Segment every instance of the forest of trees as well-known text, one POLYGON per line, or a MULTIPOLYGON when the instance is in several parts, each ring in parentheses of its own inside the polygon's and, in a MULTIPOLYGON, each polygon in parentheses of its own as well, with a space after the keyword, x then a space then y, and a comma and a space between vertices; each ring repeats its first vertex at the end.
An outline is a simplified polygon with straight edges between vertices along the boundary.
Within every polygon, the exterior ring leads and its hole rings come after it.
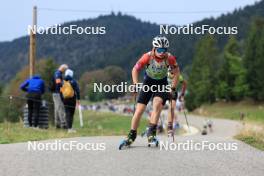
MULTIPOLYGON (((107 15, 103 15, 93 19, 87 19, 69 22, 62 24, 62 26, 77 25, 82 27, 91 26, 106 26, 106 35, 44 35, 37 35, 37 58, 45 58, 52 57, 57 64, 68 63, 76 72, 78 78, 85 72, 100 69, 110 65, 115 65, 123 68, 128 76, 133 65, 142 53, 149 51, 151 48, 151 41, 153 37, 159 34, 159 25, 154 23, 144 22, 132 16, 126 15, 119 13, 114 13, 107 15)), ((0 78, 6 83, 15 77, 17 72, 28 64, 28 55, 29 37, 25 36, 9 42, 0 42, 0 62, 4 62, 8 65, 12 65, 12 70, 4 64, 0 64, 0 78)), ((219 26, 234 26, 238 27, 238 35, 236 35, 238 41, 244 40, 247 35, 251 21, 254 16, 259 16, 264 17, 264 1, 260 1, 253 5, 242 8, 216 18, 207 18, 194 23, 193 26, 200 26, 205 24, 216 27, 219 26)), ((170 52, 176 55, 180 66, 184 68, 191 64, 194 57, 195 43, 201 39, 202 35, 181 35, 168 35, 171 45, 170 52)), ((214 35, 220 50, 223 49, 228 39, 228 35, 214 35)))
POLYGON ((228 41, 224 48, 223 52, 219 52, 216 43, 216 39, 210 35, 205 36, 197 43, 195 51, 194 57, 188 81, 188 89, 189 93, 187 97, 187 105, 190 110, 194 109, 205 103, 212 103, 220 99, 227 101, 239 101, 246 97, 251 98, 256 101, 264 101, 264 33, 264 18, 256 18, 252 23, 247 37, 244 42, 238 42, 234 36, 230 36, 228 41))
POLYGON ((121 93, 114 91, 116 92, 108 92, 110 93, 104 92, 95 91, 94 88, 94 83, 98 83, 96 84, 102 83, 102 85, 117 85, 121 83, 122 82, 127 82, 127 77, 126 73, 122 68, 115 66, 109 66, 102 69, 101 69, 84 73, 80 79, 80 83, 81 93, 82 97, 91 101, 99 101, 105 99, 110 99, 117 98, 121 96, 125 95, 125 92, 121 93))

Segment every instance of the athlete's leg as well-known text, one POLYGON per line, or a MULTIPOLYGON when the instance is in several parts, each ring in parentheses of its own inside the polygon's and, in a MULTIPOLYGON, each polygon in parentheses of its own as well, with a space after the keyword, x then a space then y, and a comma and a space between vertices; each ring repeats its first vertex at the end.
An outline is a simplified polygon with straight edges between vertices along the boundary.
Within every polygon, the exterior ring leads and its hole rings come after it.
POLYGON ((175 111, 176 101, 173 99, 172 99, 169 106, 169 110, 168 123, 168 130, 173 130, 173 123, 175 122, 176 116, 175 111))
POLYGON ((145 110, 146 106, 146 105, 141 103, 137 103, 135 112, 132 119, 131 124, 131 129, 133 130, 137 130, 137 128, 138 128, 141 117, 145 110))
POLYGON ((157 126, 159 119, 163 106, 163 99, 160 97, 157 96, 153 98, 153 111, 151 115, 150 121, 149 128, 147 135, 148 139, 148 142, 151 142, 156 139, 155 138, 157 131, 157 126))
POLYGON ((153 124, 157 125, 159 120, 160 115, 163 107, 163 100, 162 98, 157 96, 158 97, 154 97, 153 100, 153 111, 151 115, 150 122, 152 124, 153 124))
POLYGON ((178 95, 177 92, 174 92, 170 98, 169 112, 168 121, 168 131, 173 130, 173 122, 175 122, 175 115, 176 117, 175 111, 176 103, 178 95))
POLYGON ((137 136, 137 128, 138 128, 141 117, 146 107, 146 104, 138 103, 137 103, 135 112, 131 121, 131 128, 127 136, 127 140, 126 141, 128 145, 132 144, 135 140, 137 136))
POLYGON ((137 128, 138 128, 141 117, 146 108, 147 105, 152 95, 152 92, 147 92, 141 91, 138 98, 136 107, 133 117, 131 121, 131 128, 129 133, 127 137, 127 143, 130 145, 136 139, 137 135, 137 128))

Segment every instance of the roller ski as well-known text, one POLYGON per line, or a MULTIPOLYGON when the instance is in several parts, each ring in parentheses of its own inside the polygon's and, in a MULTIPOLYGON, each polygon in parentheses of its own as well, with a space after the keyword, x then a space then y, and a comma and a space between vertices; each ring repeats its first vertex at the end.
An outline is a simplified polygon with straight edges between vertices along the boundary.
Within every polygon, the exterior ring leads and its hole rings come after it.
POLYGON ((159 145, 159 141, 156 136, 157 132, 157 125, 153 124, 150 124, 149 127, 148 134, 147 132, 148 143, 148 147, 154 146, 158 147, 159 145))
POLYGON ((212 134, 213 130, 213 126, 212 128, 213 124, 212 120, 208 120, 207 123, 209 130, 212 134))
POLYGON ((207 125, 206 123, 203 127, 203 129, 201 133, 203 135, 207 135, 207 125))
POLYGON ((128 147, 129 148, 132 143, 133 142, 128 139, 125 139, 121 141, 119 145, 119 150, 121 150, 125 147, 128 147))
POLYGON ((172 130, 168 130, 168 136, 169 142, 174 142, 175 138, 174 135, 174 131, 172 130))
POLYGON ((168 139, 170 143, 173 143, 174 142, 174 138, 175 128, 174 130, 172 122, 169 122, 168 124, 167 131, 168 139))
POLYGON ((157 147, 159 146, 159 141, 156 136, 149 136, 148 139, 148 147, 154 146, 157 147))
POLYGON ((118 148, 120 149, 118 150, 121 150, 126 147, 129 148, 131 144, 135 141, 137 133, 136 135, 136 131, 131 130, 128 135, 127 138, 121 141, 118 148))

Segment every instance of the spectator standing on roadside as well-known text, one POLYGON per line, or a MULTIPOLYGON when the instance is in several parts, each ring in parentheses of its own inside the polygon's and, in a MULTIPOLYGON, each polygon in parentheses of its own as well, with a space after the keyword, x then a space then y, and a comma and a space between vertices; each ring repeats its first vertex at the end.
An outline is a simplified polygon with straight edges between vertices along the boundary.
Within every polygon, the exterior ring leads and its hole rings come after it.
POLYGON ((63 97, 63 101, 65 109, 66 114, 66 118, 68 133, 73 133, 77 131, 72 128, 72 127, 74 116, 76 105, 79 106, 80 104, 80 93, 79 86, 76 80, 74 80, 73 75, 74 74, 72 70, 68 69, 67 69, 65 73, 65 77, 63 81, 63 84, 61 88, 61 92, 63 97))
POLYGON ((38 127, 39 118, 39 114, 42 100, 42 94, 46 93, 45 92, 45 86, 44 82, 41 78, 40 76, 36 75, 34 76, 33 76, 29 79, 28 79, 20 85, 20 89, 26 92, 27 92, 27 96, 28 112, 28 117, 29 127, 32 127, 33 125, 33 112, 34 114, 34 127, 38 127))
POLYGON ((62 100, 62 96, 60 90, 62 86, 63 80, 63 73, 68 69, 68 65, 64 64, 62 64, 55 72, 53 76, 52 81, 50 88, 50 91, 51 89, 54 105, 54 116, 55 124, 56 128, 67 128, 66 123, 65 110, 64 105, 62 100))

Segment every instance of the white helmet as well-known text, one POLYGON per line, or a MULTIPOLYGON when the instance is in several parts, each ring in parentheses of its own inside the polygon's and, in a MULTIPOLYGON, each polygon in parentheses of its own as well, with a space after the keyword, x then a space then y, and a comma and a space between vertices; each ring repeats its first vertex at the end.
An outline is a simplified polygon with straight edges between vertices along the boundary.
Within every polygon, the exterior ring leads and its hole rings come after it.
POLYGON ((154 48, 169 48, 169 43, 168 39, 164 36, 157 36, 153 39, 152 44, 154 48))
POLYGON ((68 76, 73 77, 73 73, 74 74, 72 70, 71 69, 67 69, 65 72, 65 76, 68 76))

